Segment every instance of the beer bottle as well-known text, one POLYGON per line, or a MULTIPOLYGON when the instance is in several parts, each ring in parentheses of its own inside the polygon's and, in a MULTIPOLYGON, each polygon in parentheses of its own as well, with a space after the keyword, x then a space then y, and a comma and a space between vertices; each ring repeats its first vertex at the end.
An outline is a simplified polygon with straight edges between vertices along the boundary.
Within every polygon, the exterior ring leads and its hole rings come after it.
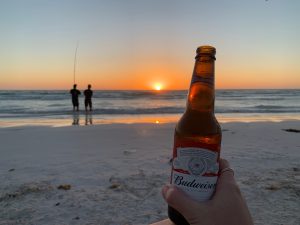
MULTIPOLYGON (((195 58, 195 63, 187 100, 186 110, 175 127, 173 155, 171 178, 171 183, 180 188, 195 200, 200 201, 205 201, 211 198, 215 190, 219 169, 219 162, 221 142, 221 128, 214 114, 214 102, 215 98, 214 81, 214 65, 216 49, 211 46, 200 46, 197 50, 197 54, 195 58)), ((188 223, 182 215, 169 205, 168 210, 169 217, 176 225, 184 225, 188 223)))

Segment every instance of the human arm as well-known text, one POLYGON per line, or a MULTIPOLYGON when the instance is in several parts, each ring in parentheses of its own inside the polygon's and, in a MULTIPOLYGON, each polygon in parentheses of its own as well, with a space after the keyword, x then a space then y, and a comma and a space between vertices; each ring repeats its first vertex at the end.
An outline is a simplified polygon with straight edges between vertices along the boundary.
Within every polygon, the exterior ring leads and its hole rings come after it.
MULTIPOLYGON (((163 197, 168 204, 182 214, 191 225, 254 225, 246 203, 234 178, 233 171, 231 170, 224 170, 225 168, 229 168, 229 164, 225 159, 220 159, 220 171, 227 171, 220 174, 214 196, 211 200, 204 202, 198 202, 192 199, 181 190, 173 185, 165 185, 162 190, 163 197)), ((175 225, 168 219, 152 224, 153 225, 175 225)))

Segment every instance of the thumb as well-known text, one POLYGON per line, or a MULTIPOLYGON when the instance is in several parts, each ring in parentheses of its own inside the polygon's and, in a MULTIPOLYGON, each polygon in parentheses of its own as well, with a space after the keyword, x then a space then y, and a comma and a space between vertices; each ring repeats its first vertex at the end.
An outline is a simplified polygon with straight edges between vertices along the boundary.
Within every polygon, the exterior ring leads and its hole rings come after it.
POLYGON ((164 186, 162 190, 162 194, 165 200, 168 204, 170 206, 175 209, 181 214, 188 220, 193 218, 195 215, 195 211, 197 212, 201 211, 202 205, 191 198, 183 191, 174 185, 168 184, 164 186))

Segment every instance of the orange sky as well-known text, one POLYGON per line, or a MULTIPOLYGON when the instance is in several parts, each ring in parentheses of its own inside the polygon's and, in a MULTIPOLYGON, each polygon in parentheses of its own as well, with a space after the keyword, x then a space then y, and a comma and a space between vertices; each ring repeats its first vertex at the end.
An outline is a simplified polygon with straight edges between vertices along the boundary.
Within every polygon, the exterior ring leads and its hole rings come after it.
MULTIPOLYGON (((120 63, 116 57, 115 64, 109 63, 105 65, 93 66, 88 62, 83 61, 77 65, 76 76, 76 82, 79 88, 83 90, 90 82, 94 89, 153 89, 156 84, 160 83, 163 89, 188 89, 194 65, 194 50, 186 58, 181 60, 182 56, 169 62, 168 59, 162 60, 143 60, 142 56, 135 64, 132 59, 125 62, 120 58, 120 63), (82 66, 85 62, 88 66, 82 66)), ((275 62, 269 62, 235 63, 235 60, 229 60, 224 56, 218 57, 217 51, 216 70, 216 88, 222 89, 235 88, 233 89, 248 88, 300 88, 300 80, 299 71, 294 71, 294 67, 286 67, 288 60, 280 64, 275 62), (262 66, 267 63, 269 66, 262 66)), ((1 76, 0 89, 69 89, 73 83, 73 79, 72 62, 69 61, 67 66, 57 64, 51 68, 45 69, 48 65, 47 63, 41 63, 37 67, 35 62, 15 68, 9 71, 5 71, 5 76, 1 76)))
POLYGON ((73 3, 71 7, 66 1, 52 2, 38 5, 33 1, 8 2, 3 3, 0 9, 0 26, 2 30, 0 38, 0 89, 69 89, 73 83, 73 71, 75 46, 79 43, 77 55, 76 82, 81 90, 91 83, 94 89, 153 89, 156 83, 161 83, 162 89, 188 89, 194 64, 195 51, 198 46, 207 44, 217 47, 216 72, 216 88, 222 89, 263 88, 300 88, 300 68, 298 63, 300 56, 300 31, 298 27, 300 19, 300 3, 295 1, 288 3, 281 1, 226 1, 226 3, 212 1, 202 2, 192 0, 188 2, 173 0, 175 1, 130 1, 117 4, 109 1, 105 3, 90 1, 73 3), (208 8, 214 10, 202 10, 199 15, 199 8, 208 8))

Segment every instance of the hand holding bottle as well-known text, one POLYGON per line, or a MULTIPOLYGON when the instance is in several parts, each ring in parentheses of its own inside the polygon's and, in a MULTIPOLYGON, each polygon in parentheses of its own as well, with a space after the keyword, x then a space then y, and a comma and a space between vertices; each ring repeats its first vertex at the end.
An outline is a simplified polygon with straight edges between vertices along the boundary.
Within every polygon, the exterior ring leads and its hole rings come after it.
MULTIPOLYGON (((229 169, 229 164, 225 159, 220 159, 220 168, 221 174, 218 180, 215 194, 211 200, 204 202, 198 202, 189 197, 180 189, 173 185, 167 185, 163 187, 162 192, 163 196, 167 203, 185 217, 190 225, 254 225, 245 200, 242 195, 236 182, 233 175, 233 171, 229 169)), ((174 224, 168 219, 156 223, 151 225, 172 225, 174 224)))

